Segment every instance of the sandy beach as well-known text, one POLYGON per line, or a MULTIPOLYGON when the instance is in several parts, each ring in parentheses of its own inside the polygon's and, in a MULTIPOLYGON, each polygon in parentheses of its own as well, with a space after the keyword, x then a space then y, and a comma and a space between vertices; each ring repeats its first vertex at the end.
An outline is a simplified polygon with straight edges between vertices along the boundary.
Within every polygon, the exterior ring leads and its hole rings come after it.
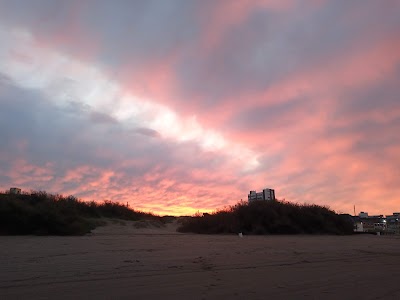
POLYGON ((400 237, 392 236, 358 235, 352 236, 249 236, 181 234, 176 232, 176 224, 170 224, 162 228, 135 228, 131 222, 98 227, 90 236, 73 237, 0 236, 0 299, 360 299, 400 299, 400 237))

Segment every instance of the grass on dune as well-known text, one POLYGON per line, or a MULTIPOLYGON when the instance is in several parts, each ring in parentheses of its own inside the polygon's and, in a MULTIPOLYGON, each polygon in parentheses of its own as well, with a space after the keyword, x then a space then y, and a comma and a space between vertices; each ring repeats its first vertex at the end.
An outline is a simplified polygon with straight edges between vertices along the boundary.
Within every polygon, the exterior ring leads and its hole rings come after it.
MULTIPOLYGON (((168 216, 162 217, 132 209, 124 205, 109 201, 105 201, 101 203, 93 202, 85 202, 71 196, 54 195, 40 191, 29 194, 0 194, 0 235, 83 235, 90 232, 96 227, 104 224, 103 218, 119 219, 132 221, 145 220, 153 220, 164 224, 169 222, 168 216)), ((350 219, 338 214, 326 207, 315 205, 303 205, 279 201, 255 201, 251 203, 241 202, 237 204, 210 214, 198 215, 191 217, 180 218, 178 231, 206 234, 231 233, 243 232, 245 234, 353 234, 353 225, 350 219)))
POLYGON ((340 235, 353 233, 353 224, 350 218, 338 214, 326 207, 306 204, 303 205, 279 201, 255 201, 250 203, 241 202, 226 209, 220 210, 212 214, 198 215, 184 219, 178 229, 181 232, 190 232, 207 234, 224 233, 236 233, 241 232, 245 234, 336 234, 340 235))
POLYGON ((159 217, 149 213, 140 212, 121 204, 109 201, 105 201, 101 203, 93 202, 84 202, 72 196, 53 195, 42 191, 26 194, 0 194, 0 235, 7 235, 82 235, 88 233, 98 226, 105 224, 100 218, 113 218, 126 220, 159 219, 159 217))

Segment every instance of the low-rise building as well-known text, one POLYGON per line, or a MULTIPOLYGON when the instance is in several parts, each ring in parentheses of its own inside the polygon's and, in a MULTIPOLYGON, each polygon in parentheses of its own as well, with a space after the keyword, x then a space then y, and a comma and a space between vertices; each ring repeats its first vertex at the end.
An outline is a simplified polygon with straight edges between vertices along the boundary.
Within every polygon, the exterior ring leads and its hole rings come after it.
POLYGON ((396 213, 394 213, 391 215, 386 216, 386 222, 387 232, 390 233, 400 234, 400 213, 398 212, 396 213))
POLYGON ((353 216, 352 218, 353 224, 353 228, 354 232, 359 232, 357 233, 364 232, 363 222, 362 221, 360 217, 358 216, 353 216))
POLYGON ((11 187, 9 191, 10 194, 21 194, 21 190, 20 188, 12 187, 11 187))
POLYGON ((367 212, 361 212, 358 217, 359 221, 362 225, 363 232, 382 232, 386 230, 386 218, 382 215, 369 216, 367 212))

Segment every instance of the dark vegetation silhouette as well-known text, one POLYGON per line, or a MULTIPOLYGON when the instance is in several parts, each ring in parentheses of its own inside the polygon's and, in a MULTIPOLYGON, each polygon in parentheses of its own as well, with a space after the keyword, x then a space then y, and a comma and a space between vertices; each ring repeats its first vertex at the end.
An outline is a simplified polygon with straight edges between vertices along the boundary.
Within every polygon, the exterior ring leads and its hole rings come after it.
POLYGON ((110 218, 135 221, 144 219, 161 220, 164 219, 155 215, 134 210, 122 204, 106 201, 102 203, 90 202, 84 202, 72 196, 53 195, 43 191, 39 191, 28 194, 0 194, 0 235, 83 235, 88 233, 95 228, 106 223, 103 218, 110 218))
MULTIPOLYGON (((152 220, 161 226, 172 221, 175 217, 168 216, 162 217, 132 209, 124 205, 106 200, 102 203, 82 201, 73 196, 53 195, 43 191, 39 191, 28 194, 0 194, 0 235, 85 235, 98 226, 107 224, 104 218, 135 221, 144 220, 152 220)), ((303 205, 279 201, 255 201, 251 203, 241 202, 237 204, 210 214, 198 214, 192 217, 181 217, 179 221, 180 225, 177 231, 205 234, 227 234, 241 232, 245 234, 349 234, 353 234, 353 223, 350 219, 338 214, 326 207, 315 205, 303 205)), ((146 226, 138 222, 137 226, 146 226)))
POLYGON ((280 201, 255 201, 250 203, 241 202, 228 208, 209 214, 197 215, 183 219, 177 231, 184 232, 190 232, 204 234, 225 234, 242 232, 244 234, 255 234, 259 235, 266 234, 327 234, 344 235, 353 233, 353 224, 351 219, 338 214, 326 207, 315 205, 302 204, 303 205, 280 201))

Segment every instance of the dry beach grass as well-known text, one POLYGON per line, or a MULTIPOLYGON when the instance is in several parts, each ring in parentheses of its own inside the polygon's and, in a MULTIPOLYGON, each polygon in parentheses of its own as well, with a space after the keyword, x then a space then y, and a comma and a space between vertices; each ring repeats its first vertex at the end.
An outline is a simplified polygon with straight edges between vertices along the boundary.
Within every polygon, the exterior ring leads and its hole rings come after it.
POLYGON ((322 299, 397 299, 400 294, 400 237, 366 235, 354 236, 245 236, 241 238, 235 235, 208 235, 182 234, 176 232, 176 221, 165 226, 150 225, 142 226, 130 221, 111 222, 106 226, 97 228, 91 235, 78 237, 10 236, 0 236, 0 299, 218 299, 322 299))

